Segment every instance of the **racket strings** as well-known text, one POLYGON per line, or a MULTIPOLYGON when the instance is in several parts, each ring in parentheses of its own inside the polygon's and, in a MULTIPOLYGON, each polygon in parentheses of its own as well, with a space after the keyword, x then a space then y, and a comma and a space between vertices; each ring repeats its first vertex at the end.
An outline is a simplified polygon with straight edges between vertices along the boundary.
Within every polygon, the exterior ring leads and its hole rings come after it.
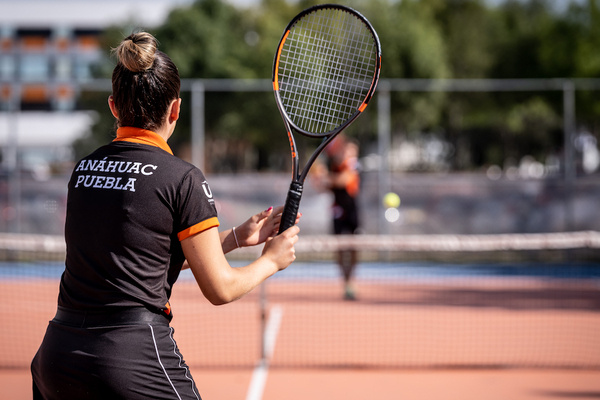
POLYGON ((330 132, 355 114, 370 90, 376 70, 376 46, 374 37, 369 28, 357 17, 345 11, 324 9, 308 14, 302 18, 292 27, 281 52, 278 71, 279 89, 281 100, 289 117, 295 125, 306 131, 319 134, 330 132))
MULTIPOLYGON (((339 57, 339 49, 334 48, 333 43, 323 39, 311 42, 306 40, 306 32, 300 42, 301 46, 299 53, 304 54, 310 52, 321 55, 322 62, 311 64, 318 68, 312 70, 306 69, 307 65, 302 65, 301 71, 306 75, 315 77, 320 77, 327 73, 325 70, 329 62, 330 73, 337 77, 346 76, 351 85, 356 85, 356 82, 350 82, 354 78, 346 72, 346 66, 351 65, 348 50, 343 48, 344 56, 339 57)), ((339 80, 337 81, 327 82, 331 90, 326 91, 322 90, 318 90, 313 93, 313 99, 318 104, 324 101, 330 104, 329 110, 322 108, 307 108, 304 116, 306 120, 313 124, 307 127, 311 130, 316 130, 314 123, 324 122, 327 125, 337 125, 337 121, 335 113, 330 112, 337 110, 347 114, 354 112, 356 108, 349 100, 352 93, 343 93, 346 84, 339 80), (345 101, 339 102, 340 99, 345 101)), ((307 94, 306 90, 310 90, 310 82, 305 79, 301 76, 299 80, 301 84, 300 88, 307 94)), ((326 34, 331 32, 331 25, 328 25, 322 21, 319 21, 319 29, 325 29, 326 34)), ((295 96, 299 99, 295 104, 299 104, 303 96, 295 96)), ((362 101, 362 96, 357 99, 362 101)))

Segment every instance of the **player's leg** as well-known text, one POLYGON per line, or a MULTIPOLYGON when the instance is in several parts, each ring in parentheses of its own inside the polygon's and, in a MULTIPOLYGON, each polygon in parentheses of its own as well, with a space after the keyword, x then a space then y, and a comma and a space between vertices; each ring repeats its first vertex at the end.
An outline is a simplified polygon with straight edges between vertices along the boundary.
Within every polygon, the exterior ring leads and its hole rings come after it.
MULTIPOLYGON (((342 274, 344 289, 343 297, 347 300, 355 300, 356 296, 354 287, 352 281, 357 262, 357 251, 354 249, 340 249, 337 254, 337 262, 342 274)), ((355 233, 356 227, 354 220, 350 220, 343 215, 333 219, 333 225, 334 235, 355 233)))
POLYGON ((348 249, 344 250, 340 250, 338 253, 338 264, 341 270, 343 279, 344 287, 344 298, 347 300, 355 300, 356 298, 355 291, 352 282, 354 273, 356 266, 357 256, 357 252, 352 249, 348 249))

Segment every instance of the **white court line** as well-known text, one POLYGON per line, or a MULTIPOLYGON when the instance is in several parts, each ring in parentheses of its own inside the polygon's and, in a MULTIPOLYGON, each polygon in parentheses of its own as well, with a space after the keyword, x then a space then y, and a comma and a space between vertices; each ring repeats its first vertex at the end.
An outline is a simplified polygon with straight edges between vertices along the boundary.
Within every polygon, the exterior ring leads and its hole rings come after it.
POLYGON ((254 369, 253 373, 246 398, 246 400, 261 400, 262 398, 265 385, 268 373, 268 367, 269 361, 273 353, 278 333, 282 318, 282 306, 275 305, 271 309, 264 333, 265 359, 260 361, 258 365, 254 369))

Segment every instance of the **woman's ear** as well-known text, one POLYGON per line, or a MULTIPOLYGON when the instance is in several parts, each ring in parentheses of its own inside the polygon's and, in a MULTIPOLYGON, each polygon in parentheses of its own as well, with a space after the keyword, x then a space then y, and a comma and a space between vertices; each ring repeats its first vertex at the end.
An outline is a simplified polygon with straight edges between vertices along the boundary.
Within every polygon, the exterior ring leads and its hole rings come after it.
POLYGON ((183 99, 179 98, 172 101, 170 106, 169 119, 169 123, 173 123, 179 119, 181 103, 182 100, 183 99))
POLYGON ((117 120, 119 119, 117 110, 115 105, 114 100, 112 95, 111 94, 108 98, 108 104, 112 114, 117 120))

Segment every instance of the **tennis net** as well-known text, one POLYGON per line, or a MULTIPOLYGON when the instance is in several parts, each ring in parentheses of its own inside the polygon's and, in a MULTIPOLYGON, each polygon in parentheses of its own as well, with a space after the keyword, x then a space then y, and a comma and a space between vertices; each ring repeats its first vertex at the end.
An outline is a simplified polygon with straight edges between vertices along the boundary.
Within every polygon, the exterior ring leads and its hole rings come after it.
MULTIPOLYGON (((175 337, 188 363, 194 367, 251 367, 262 360, 279 367, 441 368, 487 368, 510 367, 547 368, 600 368, 600 231, 556 233, 489 235, 406 235, 304 236, 297 245, 297 261, 287 269, 277 274, 252 293, 229 305, 214 307, 203 298, 190 272, 185 270, 173 291, 175 337), (345 300, 341 274, 337 263, 339 251, 356 250, 358 261, 352 282, 356 300, 345 300)), ((58 283, 64 267, 64 238, 55 236, 0 234, 0 295, 3 306, 0 314, 5 322, 0 329, 0 368, 26 368, 38 347, 48 322, 55 312, 58 283)), ((231 254, 232 265, 241 265, 259 253, 261 249, 244 249, 231 254)))

